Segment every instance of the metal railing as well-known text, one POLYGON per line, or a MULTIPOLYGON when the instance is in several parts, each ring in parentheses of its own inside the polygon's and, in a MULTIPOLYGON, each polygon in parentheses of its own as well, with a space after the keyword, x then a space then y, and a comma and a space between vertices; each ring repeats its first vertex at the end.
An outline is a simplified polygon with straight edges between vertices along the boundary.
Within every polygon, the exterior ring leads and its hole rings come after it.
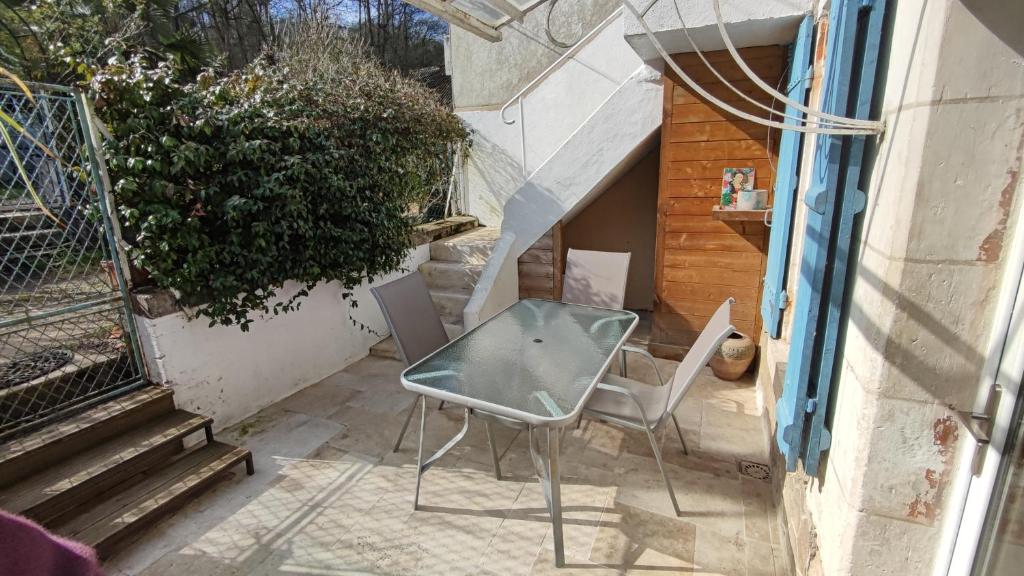
POLYGON ((522 167, 524 176, 528 175, 526 164, 526 143, 525 124, 523 110, 523 100, 530 93, 542 82, 576 55, 585 47, 612 22, 622 14, 623 8, 619 7, 571 47, 501 107, 499 114, 502 121, 507 125, 517 124, 517 119, 505 117, 507 110, 513 105, 518 103, 518 124, 520 128, 521 158, 522 167))
POLYGON ((0 110, 15 122, 5 122, 0 129, 6 132, 0 144, 0 441, 55 419, 73 410, 145 383, 122 262, 117 252, 112 214, 101 178, 88 105, 83 95, 67 88, 43 85, 31 85, 32 99, 15 87, 0 85, 0 110))

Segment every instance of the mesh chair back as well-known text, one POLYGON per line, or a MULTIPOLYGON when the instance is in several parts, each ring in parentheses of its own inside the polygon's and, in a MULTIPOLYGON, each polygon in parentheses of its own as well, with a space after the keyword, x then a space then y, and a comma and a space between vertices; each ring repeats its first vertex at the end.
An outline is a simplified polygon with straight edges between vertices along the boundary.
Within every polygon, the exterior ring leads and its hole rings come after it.
POLYGON ((671 383, 671 390, 665 412, 662 416, 674 412, 694 382, 701 369, 707 365, 723 341, 735 332, 735 328, 731 323, 731 306, 735 302, 733 298, 729 298, 718 308, 676 370, 671 383))
POLYGON ((563 286, 562 302, 618 309, 623 309, 630 257, 630 253, 617 253, 568 249, 563 286))
POLYGON ((449 339, 431 298, 428 287, 419 271, 380 286, 371 288, 371 292, 379 304, 402 359, 408 365, 412 365, 449 342, 449 339))

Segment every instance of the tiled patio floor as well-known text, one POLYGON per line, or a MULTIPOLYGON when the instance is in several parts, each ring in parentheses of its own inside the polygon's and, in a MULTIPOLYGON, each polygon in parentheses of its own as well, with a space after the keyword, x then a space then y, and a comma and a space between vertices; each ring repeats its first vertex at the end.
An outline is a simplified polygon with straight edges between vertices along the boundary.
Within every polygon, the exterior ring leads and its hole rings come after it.
MULTIPOLYGON (((412 512, 417 428, 411 427, 402 451, 396 454, 388 450, 413 397, 398 385, 399 361, 368 358, 264 410, 221 436, 251 448, 256 458, 257 475, 232 478, 159 525, 108 564, 109 574, 155 575, 384 574, 542 574, 691 573, 759 576, 784 573, 768 483, 738 475, 736 458, 766 462, 764 439, 751 382, 720 382, 707 371, 678 412, 693 453, 683 456, 675 436, 664 434, 661 443, 684 515, 676 519, 644 436, 587 420, 563 439, 563 493, 567 569, 554 569, 550 526, 540 486, 533 476, 525 436, 501 429, 504 482, 493 479, 483 427, 476 422, 464 442, 424 476, 420 511, 412 512)), ((427 445, 436 449, 461 427, 462 410, 454 407, 428 412, 427 445)), ((631 376, 646 379, 641 370, 631 364, 631 376)), ((675 363, 665 362, 666 375, 675 363)))

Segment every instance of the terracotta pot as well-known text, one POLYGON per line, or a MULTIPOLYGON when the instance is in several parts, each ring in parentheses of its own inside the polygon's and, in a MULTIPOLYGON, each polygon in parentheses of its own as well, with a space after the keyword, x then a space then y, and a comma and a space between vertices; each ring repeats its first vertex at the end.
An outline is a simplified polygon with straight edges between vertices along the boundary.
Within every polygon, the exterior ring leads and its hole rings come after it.
POLYGON ((714 374, 720 379, 732 381, 739 379, 749 367, 754 357, 756 350, 755 342, 748 336, 739 332, 734 332, 723 342, 710 361, 710 365, 714 374))

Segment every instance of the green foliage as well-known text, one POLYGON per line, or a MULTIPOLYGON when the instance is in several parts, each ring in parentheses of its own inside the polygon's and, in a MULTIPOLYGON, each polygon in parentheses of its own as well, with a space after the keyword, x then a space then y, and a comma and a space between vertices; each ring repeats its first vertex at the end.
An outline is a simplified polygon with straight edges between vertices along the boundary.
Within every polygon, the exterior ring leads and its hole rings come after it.
POLYGON ((299 39, 238 72, 219 79, 205 72, 192 84, 180 84, 174 65, 149 62, 144 55, 114 62, 98 72, 93 81, 99 114, 113 132, 106 151, 131 257, 162 287, 174 289, 214 323, 249 325, 252 313, 277 313, 294 309, 316 282, 338 280, 348 291, 369 278, 397 269, 409 248, 411 227, 404 213, 448 175, 450 148, 464 144, 468 135, 456 116, 441 108, 426 89, 378 66, 347 43, 336 39, 321 43, 315 34, 298 34, 299 39), (276 300, 277 291, 290 279, 306 286, 292 299, 276 300))
POLYGON ((206 40, 197 29, 177 23, 178 0, 0 0, 0 65, 29 80, 68 84, 89 80, 94 70, 113 57, 144 53, 171 60, 179 71, 192 77, 212 61, 213 55, 206 40))

